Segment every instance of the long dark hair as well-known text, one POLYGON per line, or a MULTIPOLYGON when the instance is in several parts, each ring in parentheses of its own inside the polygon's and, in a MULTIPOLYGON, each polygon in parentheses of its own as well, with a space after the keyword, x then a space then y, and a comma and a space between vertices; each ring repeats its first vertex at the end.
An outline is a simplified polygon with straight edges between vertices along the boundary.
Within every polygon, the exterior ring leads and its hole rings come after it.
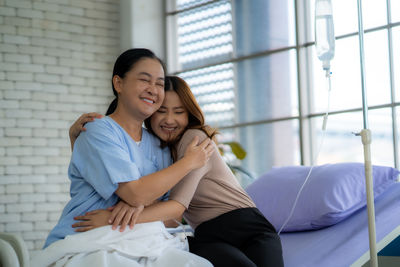
MULTIPOLYGON (((147 58, 155 59, 159 61, 162 66, 165 74, 166 72, 165 65, 162 60, 157 57, 151 50, 143 48, 133 48, 135 49, 130 49, 122 53, 117 59, 114 65, 112 78, 116 75, 122 78, 124 78, 127 72, 128 72, 133 68, 136 63, 142 59, 147 58)), ((115 98, 111 103, 107 110, 106 115, 110 115, 116 110, 118 102, 118 94, 114 87, 112 80, 111 81, 112 87, 115 98)))
MULTIPOLYGON (((170 91, 176 92, 183 104, 188 113, 188 124, 185 130, 174 140, 167 142, 161 140, 161 147, 165 147, 167 146, 170 148, 172 156, 175 161, 177 160, 177 156, 176 145, 180 140, 184 132, 188 129, 198 129, 203 131, 208 137, 213 139, 216 143, 215 136, 218 132, 213 128, 205 124, 204 115, 189 86, 183 79, 177 76, 165 76, 165 92, 170 91)), ((150 133, 155 134, 151 126, 151 116, 144 121, 146 127, 150 133)))

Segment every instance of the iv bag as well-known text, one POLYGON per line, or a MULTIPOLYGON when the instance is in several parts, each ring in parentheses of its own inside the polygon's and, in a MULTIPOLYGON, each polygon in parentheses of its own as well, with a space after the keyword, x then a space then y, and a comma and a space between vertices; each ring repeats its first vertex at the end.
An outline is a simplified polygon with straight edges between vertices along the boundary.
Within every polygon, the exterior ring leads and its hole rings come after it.
POLYGON ((330 67, 330 60, 332 60, 334 56, 335 50, 335 40, 333 20, 332 11, 332 5, 330 0, 316 0, 315 7, 315 42, 317 54, 318 58, 323 62, 323 69, 328 70, 330 67))

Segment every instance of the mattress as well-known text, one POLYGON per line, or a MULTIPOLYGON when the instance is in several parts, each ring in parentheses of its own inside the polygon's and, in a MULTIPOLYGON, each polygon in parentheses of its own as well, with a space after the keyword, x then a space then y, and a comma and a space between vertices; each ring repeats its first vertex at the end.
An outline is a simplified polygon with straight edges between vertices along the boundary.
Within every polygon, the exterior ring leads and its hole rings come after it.
MULTIPOLYGON (((357 261, 362 262, 368 259, 369 244, 368 227, 367 207, 364 207, 345 220, 335 225, 320 230, 288 233, 283 233, 280 235, 282 243, 284 262, 286 267, 310 267, 315 266, 334 267, 349 266, 357 261)), ((381 241, 381 245, 384 241, 389 242, 400 232, 400 183, 397 183, 392 186, 375 200, 376 236, 377 242, 381 241)))

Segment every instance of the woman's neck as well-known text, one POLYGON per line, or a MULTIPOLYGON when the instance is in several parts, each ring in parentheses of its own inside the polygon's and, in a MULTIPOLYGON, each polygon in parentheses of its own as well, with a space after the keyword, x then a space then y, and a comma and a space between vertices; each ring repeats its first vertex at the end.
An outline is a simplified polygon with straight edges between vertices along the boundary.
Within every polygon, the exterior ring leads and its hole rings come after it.
POLYGON ((115 112, 110 115, 109 116, 123 128, 131 137, 135 142, 141 141, 142 137, 142 127, 143 121, 139 119, 133 118, 135 117, 130 116, 121 110, 117 109, 115 112))

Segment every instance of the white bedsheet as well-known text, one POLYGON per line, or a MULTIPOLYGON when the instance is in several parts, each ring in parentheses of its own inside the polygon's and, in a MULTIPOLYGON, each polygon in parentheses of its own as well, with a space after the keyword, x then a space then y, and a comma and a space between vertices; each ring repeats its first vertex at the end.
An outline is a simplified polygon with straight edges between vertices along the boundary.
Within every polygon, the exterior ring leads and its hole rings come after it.
POLYGON ((37 253, 32 260, 31 265, 36 267, 43 266, 65 266, 69 267, 92 266, 101 267, 116 266, 133 266, 160 267, 171 266, 178 267, 203 266, 208 267, 213 265, 208 261, 196 255, 189 253, 187 240, 170 234, 166 230, 164 226, 161 222, 151 222, 153 223, 136 224, 133 230, 128 229, 121 233, 119 230, 112 230, 110 226, 106 226, 82 233, 67 236, 65 239, 57 241, 45 249, 37 253))

